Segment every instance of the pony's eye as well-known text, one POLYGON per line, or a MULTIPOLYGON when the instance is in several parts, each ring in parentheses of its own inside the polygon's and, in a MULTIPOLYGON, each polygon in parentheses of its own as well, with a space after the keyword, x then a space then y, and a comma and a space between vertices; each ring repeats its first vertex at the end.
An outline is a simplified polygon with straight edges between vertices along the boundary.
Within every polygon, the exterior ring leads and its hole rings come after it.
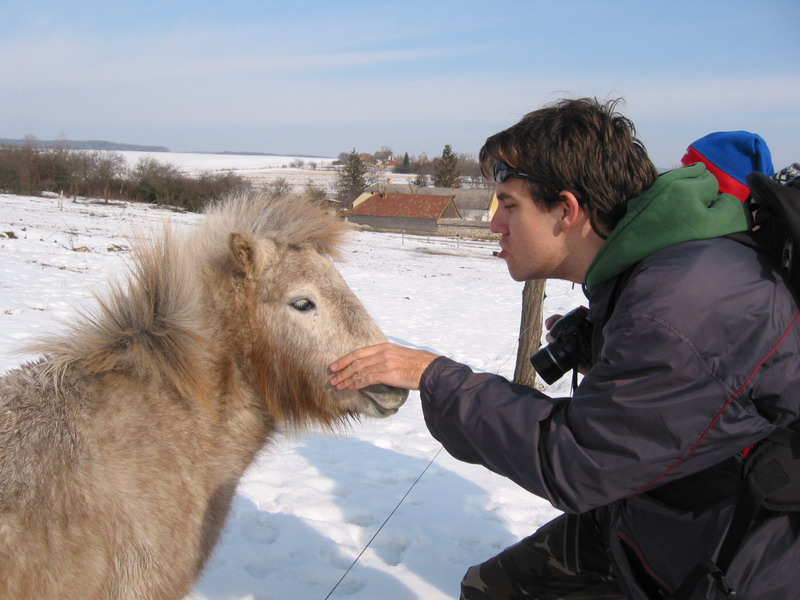
POLYGON ((301 312, 306 312, 315 309, 316 307, 315 303, 311 300, 305 297, 301 297, 291 302, 291 306, 295 309, 301 312))

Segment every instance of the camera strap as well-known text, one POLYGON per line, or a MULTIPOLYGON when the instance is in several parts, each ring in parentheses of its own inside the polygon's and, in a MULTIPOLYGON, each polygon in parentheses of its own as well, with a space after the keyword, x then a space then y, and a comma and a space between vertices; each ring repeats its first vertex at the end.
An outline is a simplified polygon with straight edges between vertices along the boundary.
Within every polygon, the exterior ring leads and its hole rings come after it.
POLYGON ((571 396, 574 396, 576 390, 578 386, 578 369, 577 365, 572 369, 571 392, 571 396))

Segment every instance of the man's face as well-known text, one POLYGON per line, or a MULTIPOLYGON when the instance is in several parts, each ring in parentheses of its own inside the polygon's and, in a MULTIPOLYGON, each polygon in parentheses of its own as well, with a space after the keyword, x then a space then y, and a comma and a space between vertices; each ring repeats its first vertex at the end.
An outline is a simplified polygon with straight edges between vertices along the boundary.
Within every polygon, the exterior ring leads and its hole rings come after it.
POLYGON ((542 209, 533 201, 527 182, 516 178, 508 178, 505 182, 496 184, 495 189, 498 200, 498 207, 492 219, 490 231, 501 234, 499 257, 505 260, 512 279, 519 281, 560 277, 565 257, 563 247, 559 235, 560 231, 559 218, 561 211, 558 205, 549 211, 542 209))

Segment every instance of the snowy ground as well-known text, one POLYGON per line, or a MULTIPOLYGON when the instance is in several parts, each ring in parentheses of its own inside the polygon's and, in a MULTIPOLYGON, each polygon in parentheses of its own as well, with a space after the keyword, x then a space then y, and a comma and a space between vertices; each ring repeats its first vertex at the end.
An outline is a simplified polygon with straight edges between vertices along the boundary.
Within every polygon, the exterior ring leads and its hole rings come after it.
MULTIPOLYGON (((322 600, 330 597, 367 600, 456 599, 459 581, 466 567, 487 559, 556 515, 547 503, 484 469, 453 460, 425 430, 417 394, 413 391, 406 405, 392 419, 364 421, 337 435, 318 433, 283 438, 265 450, 243 478, 225 532, 191 600, 253 599, 322 600)), ((431 349, 482 370, 512 376, 515 358, 522 286, 509 278, 504 263, 492 256, 492 243, 467 244, 388 234, 355 232, 339 269, 389 337, 400 343, 431 349)), ((102 290, 107 277, 121 272, 130 244, 126 235, 167 218, 188 227, 200 217, 142 205, 0 195, 0 373, 31 357, 14 353, 21 343, 53 330, 74 315, 74 306, 91 302, 91 290, 102 290)), ((561 282, 549 285, 545 313, 562 312, 583 302, 581 291, 561 282)), ((550 391, 565 394, 567 377, 550 391)))
MULTIPOLYGON (((128 151, 117 152, 124 157, 128 166, 133 167, 142 158, 150 158, 160 162, 167 162, 179 168, 188 175, 196 175, 202 172, 233 172, 259 185, 269 184, 280 178, 286 180, 294 189, 301 190, 310 182, 325 189, 333 189, 338 173, 331 165, 335 158, 323 157, 298 157, 290 156, 183 153, 175 153, 128 151), (291 167, 300 160, 303 166, 291 167)), ((406 183, 414 179, 416 175, 407 175, 387 173, 383 183, 406 183)))
POLYGON ((205 171, 239 171, 247 173, 289 168, 291 164, 299 161, 308 166, 313 162, 320 168, 329 167, 335 159, 328 157, 303 157, 272 155, 211 154, 199 153, 125 151, 117 152, 124 157, 129 166, 135 165, 140 158, 150 158, 163 162, 168 162, 177 166, 190 174, 195 174, 205 171))

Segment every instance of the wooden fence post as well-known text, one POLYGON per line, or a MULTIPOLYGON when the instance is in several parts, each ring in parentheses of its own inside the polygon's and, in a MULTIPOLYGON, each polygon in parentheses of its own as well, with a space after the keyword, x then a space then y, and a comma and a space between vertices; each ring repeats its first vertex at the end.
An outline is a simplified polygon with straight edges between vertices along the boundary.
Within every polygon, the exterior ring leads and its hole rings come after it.
POLYGON ((531 364, 529 358, 540 347, 543 325, 543 309, 546 280, 526 281, 523 291, 523 295, 518 349, 514 377, 514 383, 522 384, 533 387, 536 379, 536 373, 531 364))

